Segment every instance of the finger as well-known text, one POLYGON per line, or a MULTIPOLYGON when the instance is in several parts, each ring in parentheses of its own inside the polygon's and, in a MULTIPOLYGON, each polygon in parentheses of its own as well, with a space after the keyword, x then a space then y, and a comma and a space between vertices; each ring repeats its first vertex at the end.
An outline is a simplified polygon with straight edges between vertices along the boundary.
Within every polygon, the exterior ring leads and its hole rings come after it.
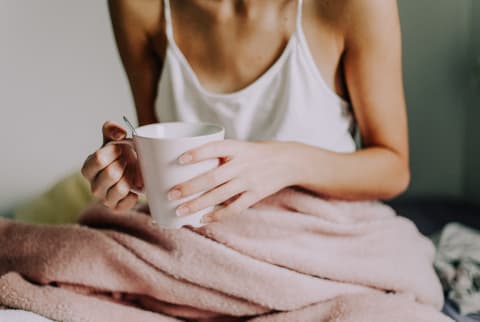
POLYGON ((226 165, 213 169, 205 173, 195 177, 189 180, 174 187, 169 191, 168 196, 168 200, 175 200, 195 194, 203 191, 207 191, 212 189, 230 180, 235 177, 236 173, 235 169, 230 165, 226 165))
POLYGON ((111 144, 113 145, 108 145, 98 150, 89 156, 85 162, 81 170, 82 175, 89 181, 93 181, 97 174, 108 166, 114 161, 119 158, 122 153, 122 149, 120 146, 111 144))
POLYGON ((217 210, 210 213, 206 215, 202 218, 202 223, 209 223, 217 221, 223 218, 231 216, 240 214, 258 201, 254 193, 250 192, 246 192, 242 194, 236 200, 225 207, 222 207, 217 210))
POLYGON ((130 192, 130 185, 127 179, 125 174, 120 178, 121 179, 108 189, 104 203, 107 206, 111 208, 115 208, 119 201, 125 198, 130 192))
POLYGON ((124 155, 127 161, 128 165, 127 167, 128 179, 132 184, 135 188, 140 189, 144 186, 144 183, 141 171, 140 164, 138 161, 137 153, 133 150, 135 149, 130 148, 127 146, 123 151, 123 155, 124 155))
POLYGON ((177 208, 177 215, 181 216, 185 216, 196 212, 211 206, 217 205, 245 191, 241 184, 239 180, 234 179, 218 187, 203 194, 197 198, 185 203, 177 208))
POLYGON ((120 211, 124 211, 132 209, 137 203, 138 201, 138 195, 134 193, 130 192, 126 197, 121 200, 120 200, 115 208, 115 210, 120 211))
POLYGON ((141 189, 144 187, 144 181, 141 170, 139 162, 136 162, 135 165, 135 169, 133 172, 133 177, 134 175, 133 181, 136 188, 141 189))
POLYGON ((216 141, 207 143, 199 147, 186 152, 179 157, 179 164, 187 164, 215 158, 229 157, 233 155, 237 151, 239 146, 243 142, 232 140, 224 140, 220 141, 216 141))
POLYGON ((107 142, 114 140, 120 140, 126 137, 127 132, 126 131, 122 126, 115 122, 111 121, 108 121, 103 124, 102 129, 103 138, 103 142, 104 146, 107 142))
POLYGON ((238 194, 228 199, 222 203, 220 204, 225 207, 229 205, 238 199, 241 195, 242 194, 238 194))
POLYGON ((113 162, 107 167, 101 171, 93 181, 91 187, 92 192, 94 196, 102 200, 105 200, 108 189, 118 182, 122 177, 124 173, 126 166, 126 162, 122 159, 118 159, 113 162))

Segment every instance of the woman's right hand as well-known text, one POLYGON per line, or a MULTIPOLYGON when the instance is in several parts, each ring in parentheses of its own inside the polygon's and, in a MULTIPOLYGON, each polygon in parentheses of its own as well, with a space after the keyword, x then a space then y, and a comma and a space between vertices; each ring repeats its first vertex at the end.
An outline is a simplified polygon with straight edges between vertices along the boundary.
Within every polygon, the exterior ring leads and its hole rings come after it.
POLYGON ((102 147, 87 157, 81 170, 82 174, 90 183, 93 195, 101 200, 104 205, 115 210, 128 210, 132 208, 136 205, 138 199, 138 195, 130 190, 133 188, 140 189, 144 186, 135 152, 131 146, 126 144, 106 144, 111 141, 118 141, 126 138, 126 131, 121 126, 114 122, 108 121, 102 126, 103 138, 103 143, 102 147))

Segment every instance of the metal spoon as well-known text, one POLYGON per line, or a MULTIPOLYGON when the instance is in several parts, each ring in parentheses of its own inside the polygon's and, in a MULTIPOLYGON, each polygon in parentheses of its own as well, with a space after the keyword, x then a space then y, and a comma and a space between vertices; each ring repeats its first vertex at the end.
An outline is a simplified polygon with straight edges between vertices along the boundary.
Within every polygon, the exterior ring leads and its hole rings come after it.
POLYGON ((132 124, 125 115, 124 117, 123 115, 123 119, 128 128, 130 128, 131 131, 133 135, 137 135, 135 128, 132 124))

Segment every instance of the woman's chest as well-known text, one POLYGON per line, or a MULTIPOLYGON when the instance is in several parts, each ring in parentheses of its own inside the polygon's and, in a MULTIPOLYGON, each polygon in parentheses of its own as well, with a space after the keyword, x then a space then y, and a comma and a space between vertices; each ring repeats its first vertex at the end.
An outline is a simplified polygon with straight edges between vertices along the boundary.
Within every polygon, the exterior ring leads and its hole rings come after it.
MULTIPOLYGON (((192 70, 204 88, 215 93, 229 93, 237 91, 253 83, 264 74, 277 62, 286 49, 290 39, 300 32, 304 34, 310 53, 316 67, 329 87, 342 97, 346 94, 341 66, 341 58, 343 50, 338 32, 318 15, 314 13, 307 2, 303 5, 299 30, 296 1, 290 1, 290 5, 284 7, 275 12, 271 11, 267 13, 256 12, 246 16, 230 16, 226 19, 213 19, 202 14, 194 15, 186 9, 172 7, 171 14, 171 25, 173 33, 173 41, 186 59, 192 70)), ((153 41, 158 55, 162 57, 167 46, 165 37, 159 37, 153 41)))

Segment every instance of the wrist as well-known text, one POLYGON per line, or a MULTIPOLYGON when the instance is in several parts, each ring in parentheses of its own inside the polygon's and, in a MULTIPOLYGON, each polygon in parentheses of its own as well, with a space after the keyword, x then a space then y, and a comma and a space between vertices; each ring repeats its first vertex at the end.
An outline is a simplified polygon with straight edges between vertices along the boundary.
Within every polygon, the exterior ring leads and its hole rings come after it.
POLYGON ((290 142, 286 149, 286 155, 288 167, 287 172, 288 172, 289 186, 299 186, 308 189, 314 189, 316 191, 321 191, 326 190, 332 178, 330 177, 332 166, 336 161, 332 156, 331 152, 314 146, 296 142, 290 142))
POLYGON ((284 166, 285 186, 297 186, 302 185, 311 173, 311 162, 308 162, 309 160, 308 146, 297 142, 284 142, 282 148, 282 158, 284 166))

